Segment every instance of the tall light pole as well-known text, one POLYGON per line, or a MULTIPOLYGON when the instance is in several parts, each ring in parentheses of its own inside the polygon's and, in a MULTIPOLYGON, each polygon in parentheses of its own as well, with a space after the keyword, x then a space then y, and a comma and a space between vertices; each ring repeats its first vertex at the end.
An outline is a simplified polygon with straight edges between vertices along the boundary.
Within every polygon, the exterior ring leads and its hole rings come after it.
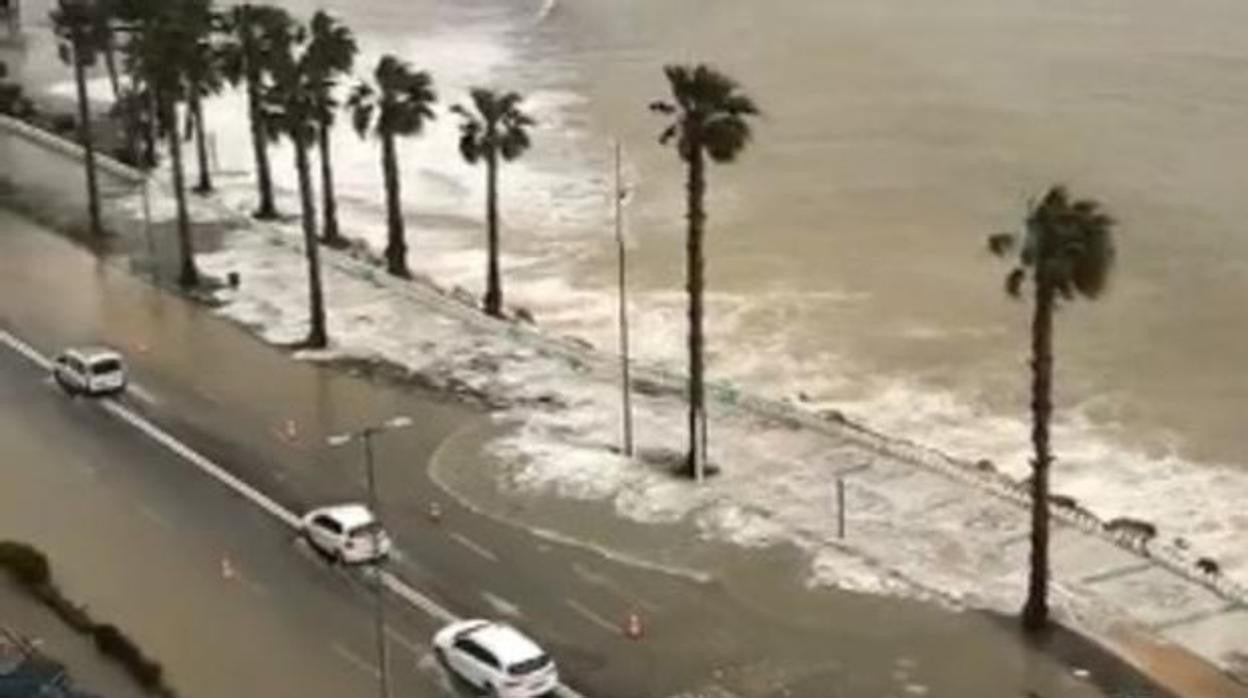
POLYGON ((619 333, 622 375, 622 411, 623 433, 623 454, 629 457, 634 456, 633 428, 632 421, 627 292, 626 245, 623 230, 623 205, 628 190, 622 185, 621 164, 621 143, 617 140, 614 144, 614 217, 618 264, 619 333))
MULTIPOLYGON (((341 446, 356 440, 362 441, 364 447, 369 507, 378 524, 373 531, 374 551, 380 550, 380 537, 382 532, 381 517, 375 480, 372 446, 372 437, 383 432, 412 426, 412 420, 405 416, 396 416, 380 424, 366 427, 356 431, 332 436, 326 441, 332 446, 341 446)), ((382 577, 384 560, 376 557, 373 562, 375 587, 375 608, 374 621, 379 669, 379 698, 390 698, 388 671, 388 658, 385 625, 384 585, 382 577)))

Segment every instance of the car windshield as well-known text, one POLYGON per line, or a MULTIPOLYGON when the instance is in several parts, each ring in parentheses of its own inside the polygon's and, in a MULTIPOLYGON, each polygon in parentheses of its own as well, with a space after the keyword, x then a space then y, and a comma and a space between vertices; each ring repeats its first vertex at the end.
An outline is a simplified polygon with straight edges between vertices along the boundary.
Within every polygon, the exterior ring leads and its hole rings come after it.
POLYGON ((122 367, 121 362, 116 359, 103 359, 93 363, 91 367, 92 373, 96 375, 102 375, 121 371, 122 367))
POLYGON ((511 665, 508 669, 508 673, 514 676, 522 676, 534 673, 547 667, 551 662, 550 657, 543 654, 528 660, 511 665))
POLYGON ((369 537, 383 533, 380 523, 374 521, 360 525, 350 531, 350 537, 357 538, 368 536, 369 537))

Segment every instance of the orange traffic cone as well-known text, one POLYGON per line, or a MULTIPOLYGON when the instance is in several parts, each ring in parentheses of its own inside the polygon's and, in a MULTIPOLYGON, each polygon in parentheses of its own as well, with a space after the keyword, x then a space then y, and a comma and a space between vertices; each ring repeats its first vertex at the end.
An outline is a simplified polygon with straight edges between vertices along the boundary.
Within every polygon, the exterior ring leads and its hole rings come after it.
POLYGON ((436 523, 441 521, 442 513, 440 505, 436 502, 431 502, 429 508, 429 516, 430 520, 436 523))
POLYGON ((628 615, 625 629, 625 633, 628 638, 636 640, 641 638, 643 634, 643 630, 641 617, 635 610, 631 610, 628 615))

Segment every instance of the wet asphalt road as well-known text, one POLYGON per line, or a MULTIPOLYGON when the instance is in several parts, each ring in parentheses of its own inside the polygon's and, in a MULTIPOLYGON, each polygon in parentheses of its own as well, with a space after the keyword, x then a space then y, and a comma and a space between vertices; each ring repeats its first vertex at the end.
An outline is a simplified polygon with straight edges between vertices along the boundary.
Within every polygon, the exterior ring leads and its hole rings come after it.
MULTIPOLYGON (((376 448, 384 517, 398 542, 393 571, 459 615, 505 615, 547 644, 572 684, 595 698, 687 696, 1036 696, 1164 695, 1097 653, 1060 656, 1022 644, 1011 627, 978 614, 950 613, 912 602, 792 589, 760 589, 760 599, 729 595, 721 587, 621 565, 590 552, 558 545, 456 507, 426 476, 429 458, 462 459, 468 468, 490 423, 485 416, 420 393, 377 385, 289 358, 191 303, 158 291, 22 220, 0 210, 0 323, 45 353, 65 344, 105 342, 126 351, 133 365, 135 387, 123 402, 291 510, 364 496, 360 451, 325 446, 325 436, 401 414, 414 417, 417 427, 380 438, 376 448), (640 610, 647 621, 643 640, 626 639, 619 630, 629 610, 640 610), (1071 662, 1095 667, 1090 681, 1076 677, 1071 662), (440 523, 427 516, 434 500, 444 509, 440 523)), ((58 547, 73 590, 147 639, 190 695, 321 695, 288 682, 337 687, 324 695, 368 695, 371 640, 366 590, 358 576, 329 568, 294 542, 284 527, 86 401, 65 399, 17 355, 0 350, 6 430, 1 441, 3 528, 58 547), (240 574, 222 579, 222 555, 240 574), (227 690, 247 680, 255 690, 227 690)), ((416 668, 434 622, 395 603, 406 695, 438 695, 440 676, 432 667, 416 668)))

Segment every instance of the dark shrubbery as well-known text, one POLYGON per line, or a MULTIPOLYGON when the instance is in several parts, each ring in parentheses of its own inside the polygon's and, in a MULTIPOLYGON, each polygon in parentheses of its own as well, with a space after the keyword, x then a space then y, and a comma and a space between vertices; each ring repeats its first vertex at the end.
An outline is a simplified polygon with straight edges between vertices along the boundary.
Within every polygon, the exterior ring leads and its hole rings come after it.
POLYGON ((50 566, 45 555, 28 544, 0 540, 0 565, 21 588, 46 605, 69 626, 78 632, 91 636, 99 652, 121 664, 149 694, 169 698, 177 695, 165 682, 162 666, 145 655, 135 643, 117 627, 110 624, 96 622, 85 609, 66 598, 52 580, 50 566))
POLYGON ((161 665, 146 657, 131 639, 111 624, 99 624, 94 627, 93 635, 97 649, 103 654, 113 658, 125 665, 145 689, 152 691, 160 689, 163 683, 163 669, 161 665))
POLYGON ((26 544, 9 541, 0 541, 0 566, 6 570, 18 584, 28 590, 35 591, 50 583, 50 569, 46 557, 36 549, 26 544))

